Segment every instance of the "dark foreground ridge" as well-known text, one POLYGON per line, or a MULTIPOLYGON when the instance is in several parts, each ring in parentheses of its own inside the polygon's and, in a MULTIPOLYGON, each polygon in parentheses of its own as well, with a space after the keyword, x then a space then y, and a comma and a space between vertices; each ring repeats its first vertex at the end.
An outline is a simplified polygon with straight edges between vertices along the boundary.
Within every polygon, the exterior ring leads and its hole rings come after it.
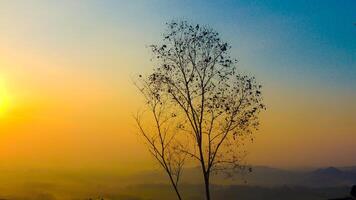
POLYGON ((328 199, 331 200, 355 200, 356 198, 356 185, 355 185, 353 186, 352 186, 350 194, 350 197, 339 198, 333 199, 328 199))

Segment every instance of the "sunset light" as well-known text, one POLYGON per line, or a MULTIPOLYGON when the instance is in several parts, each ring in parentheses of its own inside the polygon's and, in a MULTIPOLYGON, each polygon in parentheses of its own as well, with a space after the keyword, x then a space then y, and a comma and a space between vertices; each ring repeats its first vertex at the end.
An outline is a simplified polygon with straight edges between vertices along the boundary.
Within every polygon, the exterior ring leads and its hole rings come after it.
MULTIPOLYGON (((6 113, 7 109, 8 111, 9 101, 9 97, 5 89, 5 86, 4 85, 0 85, 0 117, 4 117, 6 113)), ((1 80, 0 79, 0 84, 3 84, 1 80)))
POLYGON ((356 193, 356 0, 298 0, 292 1, 270 0, 224 0, 152 0, 0 0, 0 200, 256 200, 323 200, 347 197, 353 185, 356 193))

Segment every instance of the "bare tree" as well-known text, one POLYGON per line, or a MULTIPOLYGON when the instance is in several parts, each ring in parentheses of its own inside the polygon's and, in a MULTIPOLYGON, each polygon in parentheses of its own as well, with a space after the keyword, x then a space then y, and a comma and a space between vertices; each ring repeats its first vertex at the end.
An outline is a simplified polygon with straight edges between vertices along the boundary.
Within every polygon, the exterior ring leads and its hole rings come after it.
POLYGON ((180 116, 179 120, 175 120, 178 134, 187 136, 190 145, 182 145, 182 142, 177 142, 178 148, 173 152, 177 155, 187 155, 197 162, 201 167, 205 188, 206 199, 210 200, 210 180, 213 172, 227 172, 242 167, 242 158, 240 154, 245 139, 252 138, 253 130, 257 129, 259 124, 258 114, 266 107, 262 104, 261 85, 257 84, 255 78, 242 74, 236 70, 237 61, 229 56, 230 46, 221 40, 218 33, 206 26, 192 25, 185 21, 168 23, 168 30, 163 36, 163 43, 158 45, 150 45, 157 65, 152 73, 146 77, 141 77, 145 84, 154 89, 151 96, 147 96, 148 101, 154 100, 172 108, 166 114, 174 116, 180 116))
POLYGON ((179 131, 176 127, 172 127, 177 116, 172 113, 167 100, 159 96, 157 85, 152 84, 142 79, 135 83, 136 85, 146 100, 147 110, 141 113, 139 113, 135 116, 135 120, 138 126, 140 134, 142 135, 147 145, 149 151, 164 170, 168 176, 171 184, 179 200, 183 199, 182 198, 178 188, 180 179, 186 156, 178 152, 178 146, 183 146, 178 143, 177 134, 179 131), (148 127, 144 125, 144 117, 152 118, 153 120, 147 123, 148 127))

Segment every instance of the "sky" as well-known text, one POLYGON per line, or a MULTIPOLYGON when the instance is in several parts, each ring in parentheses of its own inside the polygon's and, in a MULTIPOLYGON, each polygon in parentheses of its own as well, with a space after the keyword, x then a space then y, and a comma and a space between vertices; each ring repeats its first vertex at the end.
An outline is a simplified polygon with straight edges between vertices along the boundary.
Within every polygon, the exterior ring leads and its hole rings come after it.
POLYGON ((27 1, 0 1, 0 167, 39 168, 70 168, 120 169, 127 171, 153 168, 154 163, 137 135, 133 116, 142 106, 142 100, 132 82, 133 77, 140 73, 149 72, 152 68, 151 56, 148 45, 160 42, 165 28, 164 24, 172 20, 187 20, 193 23, 206 24, 218 31, 223 39, 232 45, 231 55, 239 59, 239 70, 255 75, 262 85, 267 109, 261 116, 261 125, 254 142, 248 146, 248 162, 254 165, 265 165, 277 167, 336 166, 356 165, 356 49, 356 2, 352 0, 298 1, 200 1, 176 0, 168 1, 158 0, 146 1, 142 0, 64 1, 45 0, 27 1))

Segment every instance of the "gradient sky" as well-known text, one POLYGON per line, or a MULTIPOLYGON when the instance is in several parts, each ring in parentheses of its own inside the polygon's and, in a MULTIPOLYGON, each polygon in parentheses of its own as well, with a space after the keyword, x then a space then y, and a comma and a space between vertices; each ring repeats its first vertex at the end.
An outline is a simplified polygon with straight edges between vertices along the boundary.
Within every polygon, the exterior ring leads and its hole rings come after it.
POLYGON ((150 53, 146 46, 160 41, 165 22, 175 19, 185 19, 195 23, 208 24, 219 32, 224 40, 229 41, 233 47, 232 55, 240 60, 239 69, 255 75, 263 85, 267 110, 261 117, 262 127, 256 134, 256 141, 249 146, 249 162, 253 164, 283 167, 356 165, 356 35, 356 0, 332 1, 233 1, 165 1, 161 0, 113 1, 55 1, 50 0, 20 1, 0 1, 0 167, 107 168, 136 169, 152 167, 151 159, 135 133, 133 115, 142 104, 132 81, 134 75, 151 70, 150 53))

